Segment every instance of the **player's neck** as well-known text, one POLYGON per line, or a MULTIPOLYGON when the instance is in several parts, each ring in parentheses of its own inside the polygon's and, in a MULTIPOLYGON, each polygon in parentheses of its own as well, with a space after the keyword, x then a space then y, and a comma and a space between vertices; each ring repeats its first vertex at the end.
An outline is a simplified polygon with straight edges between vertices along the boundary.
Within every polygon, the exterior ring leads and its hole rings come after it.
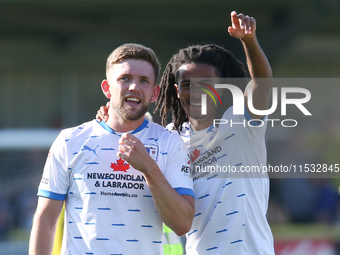
POLYGON ((118 132, 126 132, 134 130, 138 128, 144 121, 144 115, 142 118, 133 121, 125 120, 119 116, 113 116, 109 114, 109 117, 106 123, 113 131, 118 132))

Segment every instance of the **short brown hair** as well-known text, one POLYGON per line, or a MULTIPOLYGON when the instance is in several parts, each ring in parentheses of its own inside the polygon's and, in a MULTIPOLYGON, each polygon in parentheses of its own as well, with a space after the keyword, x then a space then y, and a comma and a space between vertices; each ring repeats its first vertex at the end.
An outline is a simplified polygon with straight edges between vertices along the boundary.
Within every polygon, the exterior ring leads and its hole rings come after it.
POLYGON ((156 55, 153 50, 149 48, 139 44, 127 43, 129 44, 124 44, 115 49, 109 56, 107 60, 106 67, 106 72, 115 64, 119 63, 124 60, 129 59, 143 60, 146 61, 151 64, 154 70, 155 78, 155 82, 156 82, 161 68, 160 63, 156 55))

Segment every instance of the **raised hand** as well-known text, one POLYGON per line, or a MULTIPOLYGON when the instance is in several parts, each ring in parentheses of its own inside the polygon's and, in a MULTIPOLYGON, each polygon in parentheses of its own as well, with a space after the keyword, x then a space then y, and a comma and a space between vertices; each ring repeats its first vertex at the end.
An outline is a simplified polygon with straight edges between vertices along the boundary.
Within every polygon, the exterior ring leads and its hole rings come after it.
POLYGON ((250 38, 255 36, 256 24, 256 20, 252 17, 250 17, 241 13, 239 14, 238 15, 236 11, 232 11, 234 12, 231 12, 231 21, 232 25, 228 27, 228 31, 230 35, 236 38, 241 39, 250 38))

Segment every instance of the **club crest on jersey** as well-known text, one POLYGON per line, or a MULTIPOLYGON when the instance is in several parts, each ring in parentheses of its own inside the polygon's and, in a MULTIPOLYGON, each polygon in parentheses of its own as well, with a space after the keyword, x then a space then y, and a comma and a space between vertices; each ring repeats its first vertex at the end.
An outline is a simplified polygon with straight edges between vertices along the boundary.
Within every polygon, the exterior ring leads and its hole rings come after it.
POLYGON ((147 151, 153 160, 157 161, 158 155, 158 145, 150 144, 146 144, 144 145, 147 151))
POLYGON ((111 166, 110 166, 113 170, 114 171, 120 171, 127 172, 127 171, 130 167, 130 165, 129 164, 125 162, 125 160, 121 159, 121 158, 117 160, 116 163, 111 163, 111 166))

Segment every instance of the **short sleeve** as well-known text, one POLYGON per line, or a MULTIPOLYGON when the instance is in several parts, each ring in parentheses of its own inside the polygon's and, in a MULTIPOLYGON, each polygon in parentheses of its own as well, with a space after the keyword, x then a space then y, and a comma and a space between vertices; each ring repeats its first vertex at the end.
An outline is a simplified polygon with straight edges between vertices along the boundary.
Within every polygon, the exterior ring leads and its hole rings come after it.
POLYGON ((172 187, 181 195, 190 195, 194 197, 193 185, 193 181, 191 175, 190 168, 189 155, 186 147, 183 141, 180 137, 177 132, 173 132, 170 137, 168 145, 167 156, 167 162, 165 171, 163 172, 165 177, 172 187))
POLYGON ((50 149, 45 165, 43 172, 42 178, 39 186, 37 195, 57 200, 65 200, 66 196, 69 186, 69 175, 67 165, 67 152, 66 141, 63 130, 56 139, 50 149))

